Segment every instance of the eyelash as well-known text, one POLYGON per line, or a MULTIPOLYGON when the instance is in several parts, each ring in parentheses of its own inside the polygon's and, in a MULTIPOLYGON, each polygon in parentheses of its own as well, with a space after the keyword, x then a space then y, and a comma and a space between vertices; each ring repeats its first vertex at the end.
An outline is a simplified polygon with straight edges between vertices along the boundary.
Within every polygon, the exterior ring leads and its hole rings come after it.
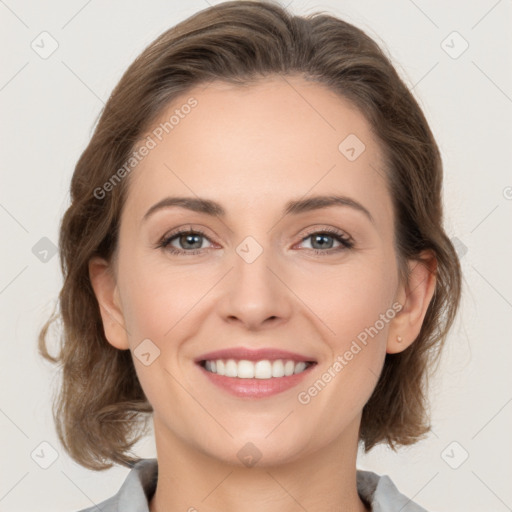
MULTIPOLYGON (((353 248, 355 244, 351 238, 346 236, 340 231, 330 228, 320 230, 316 229, 309 231, 306 235, 301 238, 301 243, 315 234, 320 235, 327 235, 337 240, 343 247, 333 248, 327 250, 309 249, 317 255, 322 256, 328 255, 353 248)), ((208 236, 200 229, 192 229, 181 229, 163 237, 157 245, 156 248, 161 248, 175 255, 188 255, 186 256, 201 254, 202 251, 208 251, 209 248, 203 249, 199 249, 188 251, 180 249, 170 246, 170 243, 179 236, 185 234, 189 234, 198 235, 209 240, 208 236)))

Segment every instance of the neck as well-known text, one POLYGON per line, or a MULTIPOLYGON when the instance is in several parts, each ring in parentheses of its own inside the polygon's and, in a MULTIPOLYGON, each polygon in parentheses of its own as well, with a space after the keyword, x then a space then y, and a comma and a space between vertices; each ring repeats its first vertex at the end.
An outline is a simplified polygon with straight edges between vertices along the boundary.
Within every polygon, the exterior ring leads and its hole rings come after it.
POLYGON ((155 493, 150 502, 150 512, 174 512, 178 511, 225 512, 261 512, 295 512, 300 508, 309 512, 322 512, 326 510, 337 510, 343 512, 369 512, 357 493, 356 478, 356 464, 359 421, 348 427, 341 436, 321 449, 285 464, 263 465, 263 458, 253 468, 231 464, 208 455, 178 438, 154 417, 158 467, 158 480, 155 493))

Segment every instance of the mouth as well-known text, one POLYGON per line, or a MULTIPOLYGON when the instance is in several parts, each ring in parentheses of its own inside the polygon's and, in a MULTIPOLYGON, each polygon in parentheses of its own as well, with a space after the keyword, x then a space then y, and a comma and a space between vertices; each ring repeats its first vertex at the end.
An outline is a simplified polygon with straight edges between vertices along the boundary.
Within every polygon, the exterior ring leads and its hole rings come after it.
POLYGON ((205 354, 194 361, 205 377, 218 388, 238 397, 256 399, 268 397, 285 391, 297 385, 309 375, 318 362, 310 357, 286 351, 271 349, 264 349, 256 350, 241 348, 235 348, 205 354))

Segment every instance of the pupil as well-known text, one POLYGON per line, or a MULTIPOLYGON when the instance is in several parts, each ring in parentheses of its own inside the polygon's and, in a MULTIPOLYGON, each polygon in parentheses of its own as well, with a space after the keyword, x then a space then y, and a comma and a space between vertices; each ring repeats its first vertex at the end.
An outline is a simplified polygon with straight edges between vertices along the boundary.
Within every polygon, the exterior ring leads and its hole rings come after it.
MULTIPOLYGON (((194 235, 188 234, 182 236, 182 241, 184 240, 185 247, 189 242, 195 247, 191 248, 200 248, 201 246, 201 241, 197 242, 201 235, 194 235), (196 242, 193 241, 195 238, 196 242), (195 246, 194 245, 195 242, 195 246)), ((191 246, 187 247, 190 248, 190 247, 191 246)))
MULTIPOLYGON (((329 238, 333 238, 327 235, 317 235, 314 237, 314 241, 313 245, 319 240, 324 240, 324 241, 329 238)), ((325 246, 330 244, 326 244, 320 243, 320 248, 327 247, 325 246)), ((329 248, 331 248, 330 245, 329 248)))

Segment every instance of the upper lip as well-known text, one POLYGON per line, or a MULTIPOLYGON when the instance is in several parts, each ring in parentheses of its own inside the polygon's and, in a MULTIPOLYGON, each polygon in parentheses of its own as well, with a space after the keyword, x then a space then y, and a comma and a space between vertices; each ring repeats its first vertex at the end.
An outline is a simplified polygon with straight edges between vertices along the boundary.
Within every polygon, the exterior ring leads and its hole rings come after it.
POLYGON ((296 353, 288 351, 271 348, 252 349, 244 347, 234 347, 215 351, 204 354, 198 357, 194 361, 197 363, 207 360, 229 360, 227 359, 244 360, 256 361, 263 360, 274 360, 279 359, 288 360, 292 360, 296 362, 316 362, 314 358, 296 353))

